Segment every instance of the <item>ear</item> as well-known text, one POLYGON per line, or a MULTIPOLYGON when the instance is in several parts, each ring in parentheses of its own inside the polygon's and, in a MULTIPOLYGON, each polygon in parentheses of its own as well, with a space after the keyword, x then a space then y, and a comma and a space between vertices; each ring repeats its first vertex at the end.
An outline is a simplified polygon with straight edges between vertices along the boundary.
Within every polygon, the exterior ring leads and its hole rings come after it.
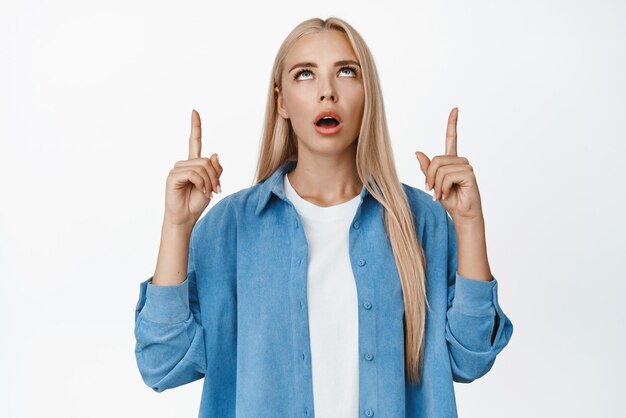
POLYGON ((282 94, 277 86, 276 88, 275 86, 275 91, 277 95, 277 110, 279 114, 279 115, 285 119, 289 119, 288 113, 287 112, 284 106, 284 100, 282 94))

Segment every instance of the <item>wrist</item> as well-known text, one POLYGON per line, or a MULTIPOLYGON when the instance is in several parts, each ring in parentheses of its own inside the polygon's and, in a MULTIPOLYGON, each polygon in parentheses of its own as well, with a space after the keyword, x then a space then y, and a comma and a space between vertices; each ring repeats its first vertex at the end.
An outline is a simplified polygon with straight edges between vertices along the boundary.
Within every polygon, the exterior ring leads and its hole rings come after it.
POLYGON ((165 217, 162 226, 162 233, 172 235, 184 236, 189 237, 192 231, 195 224, 193 223, 188 223, 178 224, 171 222, 165 217))
POLYGON ((453 219, 453 222, 457 230, 471 230, 484 229, 485 225, 484 217, 482 215, 475 217, 471 218, 457 219, 453 219))

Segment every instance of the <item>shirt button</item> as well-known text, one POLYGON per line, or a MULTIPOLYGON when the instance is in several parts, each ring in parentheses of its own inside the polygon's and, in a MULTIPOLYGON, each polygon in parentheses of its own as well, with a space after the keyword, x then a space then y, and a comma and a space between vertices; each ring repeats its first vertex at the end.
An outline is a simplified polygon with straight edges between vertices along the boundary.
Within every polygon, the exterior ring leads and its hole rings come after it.
POLYGON ((365 309, 369 309, 368 310, 371 308, 372 304, 369 302, 365 302, 364 305, 365 309))
POLYGON ((304 309, 304 305, 303 301, 300 301, 300 307, 302 311, 304 309))
POLYGON ((305 407, 304 410, 304 414, 305 416, 309 416, 309 412, 308 408, 305 407))
POLYGON ((358 265, 361 266, 365 265, 366 261, 363 259, 359 259, 358 261, 358 265))
POLYGON ((373 354, 369 353, 368 352, 365 356, 366 360, 371 361, 373 358, 374 357, 373 354))
POLYGON ((353 226, 355 229, 359 229, 360 225, 358 221, 355 221, 353 225, 353 226))
POLYGON ((302 357, 301 355, 303 361, 304 360, 305 360, 306 357, 304 352, 302 352, 302 357))
POLYGON ((298 265, 301 265, 301 261, 302 263, 301 259, 298 259, 298 265))
POLYGON ((374 415, 374 414, 373 410, 369 409, 367 409, 366 412, 366 416, 370 417, 374 415))

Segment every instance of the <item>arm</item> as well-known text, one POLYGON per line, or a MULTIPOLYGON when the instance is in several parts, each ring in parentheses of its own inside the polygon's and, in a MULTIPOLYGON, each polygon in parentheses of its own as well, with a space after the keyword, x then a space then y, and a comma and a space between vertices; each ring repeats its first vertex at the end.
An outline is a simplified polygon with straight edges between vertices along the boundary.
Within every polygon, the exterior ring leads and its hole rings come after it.
POLYGON ((484 220, 481 216, 479 220, 465 224, 454 224, 458 251, 458 270, 459 274, 467 278, 484 281, 492 281, 492 274, 489 265, 487 255, 485 232, 484 220))
POLYGON ((165 218, 162 227, 161 238, 156 268, 154 275, 151 282, 152 285, 163 285, 168 286, 180 284, 186 279, 189 264, 190 264, 189 250, 190 246, 190 237, 193 227, 176 225, 169 223, 165 218))
MULTIPOLYGON (((180 266, 176 266, 171 259, 164 263, 160 253, 156 274, 140 284, 140 295, 135 312, 135 336, 136 340, 135 353, 138 367, 145 383, 157 392, 182 385, 204 377, 206 368, 206 358, 204 340, 204 330, 201 323, 196 284, 196 276, 193 249, 193 245, 189 246, 189 240, 180 237, 168 242, 165 230, 161 244, 161 250, 169 249, 174 260, 178 254, 189 254, 180 266), (163 281, 174 280, 167 285, 157 285, 152 282, 161 271, 165 273, 163 281), (186 272, 183 282, 177 275, 178 271, 186 272), (181 248, 171 248, 176 244, 181 248)), ((193 232, 190 237, 193 243, 193 232)))
POLYGON ((454 382, 468 383, 486 374, 494 364, 497 354, 509 343, 513 330, 512 323, 502 310, 498 302, 498 283, 491 273, 487 262, 483 226, 456 228, 453 222, 445 211, 443 211, 448 239, 448 305, 446 331, 454 382), (457 228, 460 232, 457 239, 457 228))

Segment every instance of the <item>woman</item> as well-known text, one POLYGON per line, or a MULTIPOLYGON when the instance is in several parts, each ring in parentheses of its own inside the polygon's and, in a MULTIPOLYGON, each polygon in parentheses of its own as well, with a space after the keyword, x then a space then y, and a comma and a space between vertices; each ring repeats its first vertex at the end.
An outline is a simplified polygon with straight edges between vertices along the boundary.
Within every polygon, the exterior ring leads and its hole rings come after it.
POLYGON ((167 179, 166 206, 156 273, 141 284, 136 311, 136 357, 144 382, 158 392, 205 377, 199 417, 256 417, 337 417, 457 417, 453 381, 467 383, 487 373, 512 336, 513 326, 497 302, 497 283, 488 266, 480 196, 472 168, 456 151, 456 123, 459 109, 453 109, 448 120, 445 154, 430 159, 418 150, 416 157, 434 196, 400 182, 395 170, 380 87, 372 56, 360 35, 346 22, 333 16, 327 20, 311 19, 296 26, 281 46, 274 63, 255 185, 225 197, 198 221, 214 192, 220 192, 221 166, 215 154, 209 159, 200 157, 201 131, 199 115, 193 110, 189 160, 177 162, 167 179))

